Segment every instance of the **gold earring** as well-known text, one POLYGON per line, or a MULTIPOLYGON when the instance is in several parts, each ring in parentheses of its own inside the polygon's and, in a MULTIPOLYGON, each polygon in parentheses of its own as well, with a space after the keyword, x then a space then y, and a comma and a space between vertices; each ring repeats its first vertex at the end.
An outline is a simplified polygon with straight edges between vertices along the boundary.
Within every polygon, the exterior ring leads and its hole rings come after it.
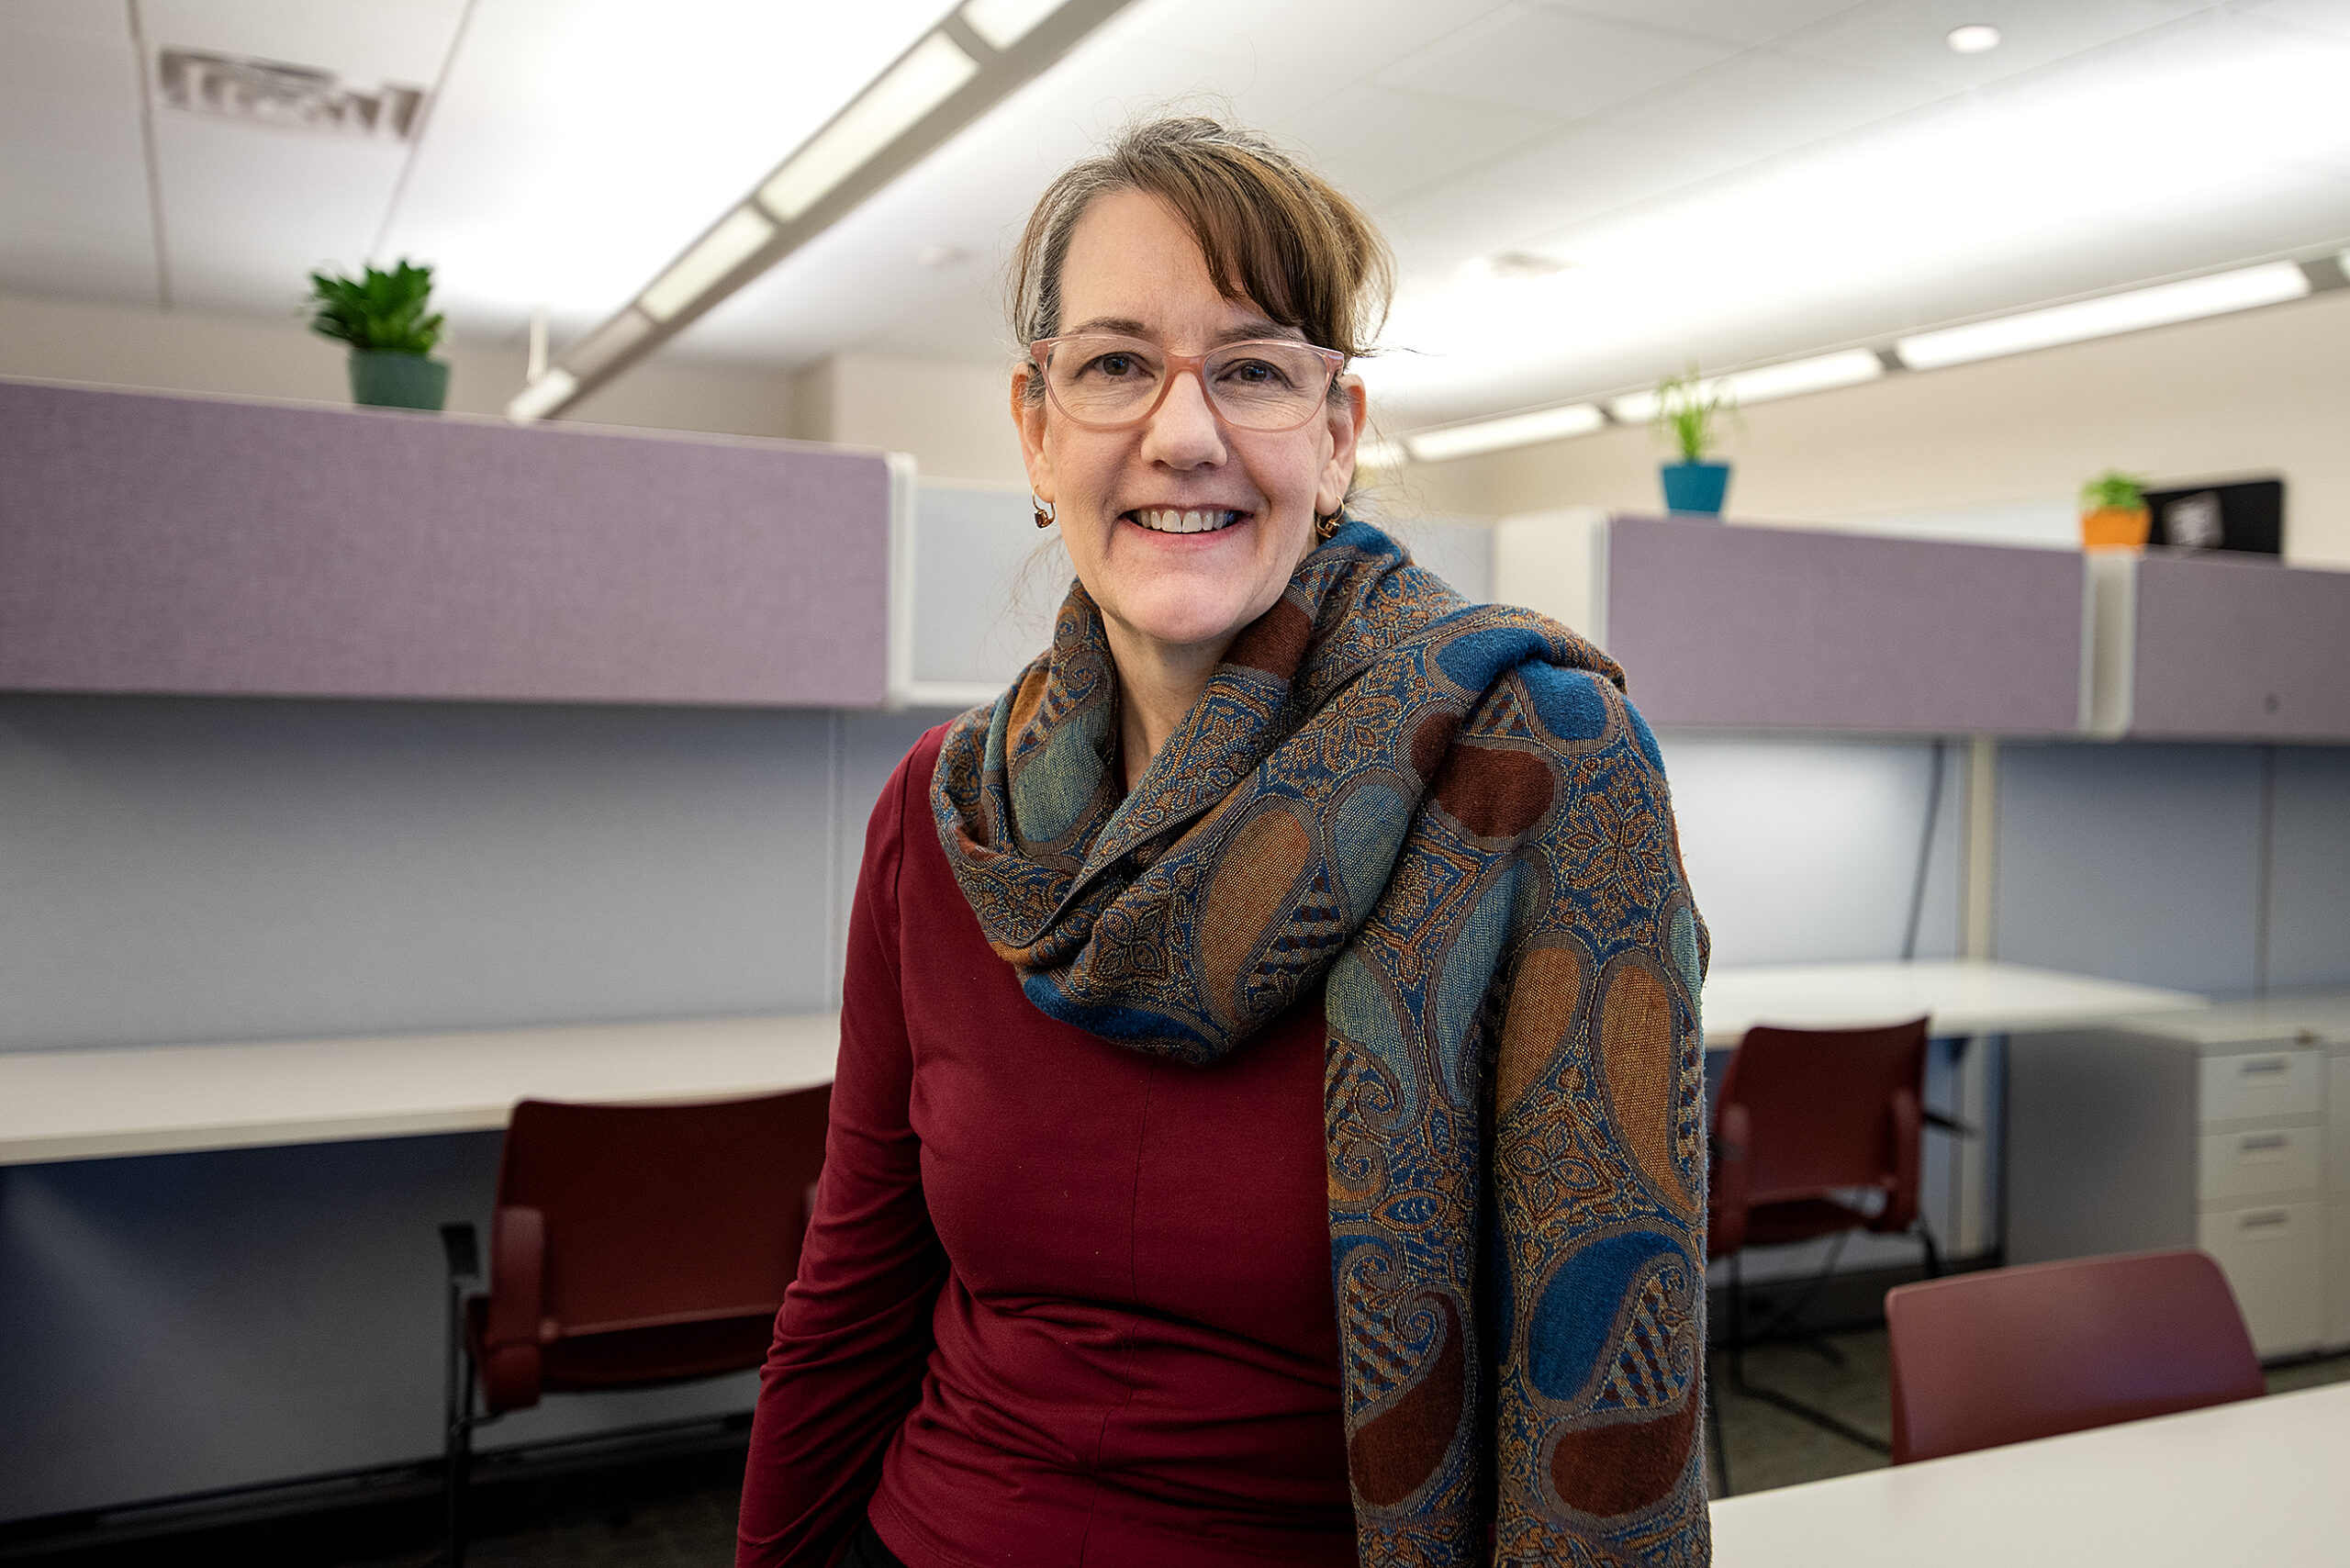
POLYGON ((1333 537, 1344 524, 1345 519, 1342 508, 1328 514, 1316 514, 1315 520, 1315 532, 1319 539, 1326 541, 1333 537))
POLYGON ((1035 526, 1040 530, 1051 527, 1057 520, 1057 510, 1055 503, 1039 500, 1032 494, 1035 526))

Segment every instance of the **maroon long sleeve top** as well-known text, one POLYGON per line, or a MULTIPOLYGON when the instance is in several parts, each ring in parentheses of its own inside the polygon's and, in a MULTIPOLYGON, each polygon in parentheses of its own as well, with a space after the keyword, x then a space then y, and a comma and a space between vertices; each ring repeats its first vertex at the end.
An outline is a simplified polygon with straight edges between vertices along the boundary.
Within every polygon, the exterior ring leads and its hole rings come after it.
POLYGON ((1119 1567, 1354 1562, 1329 1263, 1322 1115, 1323 1009, 1318 991, 1215 1067, 1189 1068, 1113 1045, 1039 1014, 983 937, 940 846, 928 803, 943 729, 927 734, 892 776, 871 819, 852 917, 832 1124, 811 1226, 763 1376, 743 1499, 738 1564, 825 1564, 865 1517, 908 1568, 1104 1564, 1119 1567))

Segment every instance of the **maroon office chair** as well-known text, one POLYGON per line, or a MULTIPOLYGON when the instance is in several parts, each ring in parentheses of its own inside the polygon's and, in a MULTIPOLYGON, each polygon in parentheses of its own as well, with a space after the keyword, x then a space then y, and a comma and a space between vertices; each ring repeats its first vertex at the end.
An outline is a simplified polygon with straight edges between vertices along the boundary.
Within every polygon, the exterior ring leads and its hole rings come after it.
POLYGON ((2188 1249, 2064 1260, 1989 1271, 1898 1287, 1886 1294, 1894 1463, 1903 1463, 2264 1395, 2265 1379, 2235 1299, 2217 1264, 2201 1251, 2188 1249))
MULTIPOLYGON (((1878 1028, 1815 1030, 1757 1026, 1749 1030, 1732 1056, 1716 1093, 1708 1206, 1708 1255, 1729 1260, 1731 1386, 1878 1453, 1888 1451, 1886 1442, 1799 1400, 1746 1381, 1741 1353, 1748 1343, 1740 1258, 1746 1247, 1796 1243, 1861 1229, 1886 1235, 1914 1231, 1924 1249, 1927 1272, 1940 1274, 1940 1253, 1918 1218, 1927 1019, 1878 1028), (1882 1194, 1874 1207, 1858 1206, 1847 1198, 1855 1189, 1882 1194)), ((1716 1451, 1725 1494, 1729 1490, 1728 1461, 1715 1415, 1716 1451)), ((1774 1321, 1800 1335, 1800 1300, 1774 1321)), ((1831 1360, 1841 1360, 1826 1342, 1806 1335, 1831 1360)))
POLYGON ((784 1293, 794 1278, 823 1154, 830 1086, 754 1098, 681 1105, 604 1105, 525 1101, 516 1106, 504 1140, 492 1232, 490 1288, 485 1295, 464 1290, 480 1271, 473 1226, 441 1227, 449 1270, 444 1556, 450 1568, 464 1562, 462 1505, 475 1426, 538 1403, 543 1394, 677 1383, 758 1366, 765 1357, 784 1293), (473 1412, 476 1378, 486 1412, 473 1412))

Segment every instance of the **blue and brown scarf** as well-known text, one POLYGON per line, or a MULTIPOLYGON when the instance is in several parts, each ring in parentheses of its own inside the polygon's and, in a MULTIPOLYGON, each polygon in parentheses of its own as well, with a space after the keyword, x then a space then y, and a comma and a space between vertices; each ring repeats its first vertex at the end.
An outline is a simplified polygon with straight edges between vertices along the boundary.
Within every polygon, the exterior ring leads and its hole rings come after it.
POLYGON ((1659 753, 1610 660, 1559 624, 1523 610, 1470 605, 1376 529, 1352 521, 1304 559, 1279 603, 1248 628, 1130 794, 1121 785, 1116 678, 1097 608, 1073 585, 1048 649, 995 704, 960 719, 946 741, 932 794, 944 846, 984 932, 1043 1013, 1135 1049, 1203 1064, 1237 1049, 1320 979, 1326 981, 1326 1121, 1332 1259, 1360 1561, 1366 1565, 1708 1561, 1702 1455, 1704 1134, 1697 1000, 1709 945, 1684 878, 1659 753))

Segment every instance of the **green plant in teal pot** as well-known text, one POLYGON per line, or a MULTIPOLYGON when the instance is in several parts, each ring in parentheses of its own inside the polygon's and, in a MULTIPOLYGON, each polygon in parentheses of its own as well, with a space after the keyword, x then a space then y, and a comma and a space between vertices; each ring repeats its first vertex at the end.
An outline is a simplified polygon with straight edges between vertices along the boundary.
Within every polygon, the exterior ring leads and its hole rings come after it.
POLYGON ((311 330, 350 345, 349 373, 353 400, 359 405, 438 410, 445 406, 450 366, 429 357, 442 330, 443 317, 429 312, 432 269, 401 260, 388 272, 368 266, 359 279, 312 272, 311 330))
POLYGON ((1674 513, 1720 514, 1730 473, 1729 464, 1707 460, 1717 443, 1716 420, 1735 409, 1720 384, 1705 382, 1694 364, 1684 375, 1665 377, 1658 386, 1654 423, 1661 436, 1679 452, 1680 461, 1660 466, 1667 510, 1674 513))

